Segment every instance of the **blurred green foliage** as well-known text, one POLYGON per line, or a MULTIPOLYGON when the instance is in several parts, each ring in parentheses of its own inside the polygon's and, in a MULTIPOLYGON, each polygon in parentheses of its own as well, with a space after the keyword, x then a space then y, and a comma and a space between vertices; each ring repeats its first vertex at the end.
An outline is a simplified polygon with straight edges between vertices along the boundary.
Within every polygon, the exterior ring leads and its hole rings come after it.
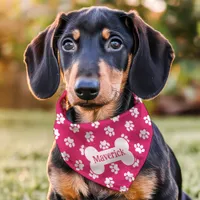
MULTIPOLYGON (((0 107, 44 107, 43 103, 38 103, 31 97, 26 84, 25 76, 25 67, 23 63, 23 53, 28 43, 41 31, 54 20, 57 13, 61 11, 67 12, 70 10, 78 9, 84 7, 102 5, 114 8, 122 9, 128 11, 132 9, 136 9, 145 21, 165 35, 173 45, 176 53, 176 58, 174 62, 174 66, 171 71, 171 75, 165 90, 161 93, 164 95, 180 95, 186 86, 192 86, 194 80, 199 92, 200 85, 200 4, 199 0, 126 0, 13 0, 9 1, 3 0, 0 3, 0 88, 1 94, 0 103, 0 107), (162 10, 155 10, 155 5, 160 5, 162 10)), ((49 107, 51 107, 51 103, 48 103, 49 107)), ((198 95, 194 98, 200 98, 198 95)))

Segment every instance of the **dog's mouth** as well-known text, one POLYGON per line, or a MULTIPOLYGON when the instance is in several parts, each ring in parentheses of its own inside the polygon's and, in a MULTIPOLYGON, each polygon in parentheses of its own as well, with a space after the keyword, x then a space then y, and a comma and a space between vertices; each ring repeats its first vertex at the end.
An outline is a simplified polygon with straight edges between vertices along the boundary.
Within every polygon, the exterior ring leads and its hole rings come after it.
POLYGON ((86 109, 98 109, 104 106, 106 104, 99 104, 93 103, 86 102, 82 103, 79 103, 76 105, 86 109))
POLYGON ((97 102, 88 100, 80 102, 76 102, 73 106, 78 106, 85 109, 89 110, 93 110, 100 109, 105 106, 109 104, 114 101, 117 101, 118 99, 117 93, 114 93, 113 98, 109 99, 106 100, 106 99, 103 100, 102 98, 101 101, 97 102))

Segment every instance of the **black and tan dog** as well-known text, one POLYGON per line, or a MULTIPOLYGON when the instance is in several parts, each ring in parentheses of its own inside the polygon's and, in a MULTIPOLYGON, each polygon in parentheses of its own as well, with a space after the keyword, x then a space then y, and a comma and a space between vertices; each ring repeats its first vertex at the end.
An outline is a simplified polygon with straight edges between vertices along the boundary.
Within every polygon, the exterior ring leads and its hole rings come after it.
MULTIPOLYGON (((67 116, 69 120, 76 123, 97 121, 115 116, 122 113, 134 105, 132 93, 144 99, 151 99, 160 93, 166 83, 174 56, 173 49, 167 40, 158 32, 148 25, 134 12, 127 13, 119 10, 113 10, 103 7, 91 7, 93 8, 84 9, 66 14, 62 13, 58 15, 55 21, 45 30, 38 35, 28 46, 25 53, 25 62, 27 66, 27 74, 29 86, 34 96, 39 99, 45 99, 51 97, 56 91, 60 82, 60 74, 65 82, 68 93, 67 107, 70 107, 67 116)), ((110 199, 127 200, 172 200, 191 199, 182 192, 182 184, 181 171, 178 163, 173 153, 166 143, 157 127, 153 124, 154 135, 149 154, 144 166, 128 191, 124 193, 113 191, 103 187, 83 177, 72 170, 63 160, 56 144, 54 144, 49 156, 48 165, 48 173, 50 185, 48 197, 49 200, 78 200, 89 199, 106 200, 110 199)))

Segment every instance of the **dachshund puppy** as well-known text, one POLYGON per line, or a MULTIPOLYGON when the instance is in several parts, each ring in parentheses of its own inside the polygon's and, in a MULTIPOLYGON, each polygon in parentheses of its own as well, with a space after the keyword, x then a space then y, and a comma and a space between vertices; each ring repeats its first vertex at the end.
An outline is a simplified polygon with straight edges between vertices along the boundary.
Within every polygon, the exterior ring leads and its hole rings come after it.
MULTIPOLYGON (((68 109, 66 118, 73 123, 85 123, 103 120, 122 114, 134 106, 134 102, 133 93, 143 99, 150 99, 156 97, 162 90, 167 80, 172 62, 174 58, 174 53, 170 44, 166 38, 143 21, 134 11, 126 12, 118 10, 114 10, 104 7, 93 7, 67 13, 63 13, 59 14, 54 22, 36 37, 32 41, 28 46, 25 52, 25 60, 29 87, 33 95, 39 99, 46 99, 52 96, 58 90, 61 77, 65 84, 67 93, 66 104, 68 109)), ((90 200, 94 199, 101 200, 115 199, 122 200, 173 200, 190 199, 182 190, 182 185, 181 170, 172 150, 168 147, 156 125, 152 122, 153 136, 148 156, 142 168, 130 187, 127 191, 121 192, 102 186, 90 180, 76 172, 66 164, 56 143, 54 143, 49 155, 47 166, 50 185, 47 200, 90 200)))

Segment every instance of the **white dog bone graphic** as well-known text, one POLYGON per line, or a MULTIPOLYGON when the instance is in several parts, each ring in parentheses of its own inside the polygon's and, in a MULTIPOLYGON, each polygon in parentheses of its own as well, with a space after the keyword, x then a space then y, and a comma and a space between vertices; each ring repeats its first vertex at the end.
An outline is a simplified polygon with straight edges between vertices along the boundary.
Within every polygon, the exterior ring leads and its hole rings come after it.
POLYGON ((93 172, 97 174, 101 174, 103 173, 105 169, 105 165, 111 163, 118 161, 122 161, 125 165, 132 165, 134 162, 134 158, 133 154, 129 151, 129 146, 128 142, 124 139, 123 138, 119 138, 115 140, 115 147, 98 152, 95 148, 90 146, 85 149, 85 154, 86 158, 90 161, 90 167, 93 172))

